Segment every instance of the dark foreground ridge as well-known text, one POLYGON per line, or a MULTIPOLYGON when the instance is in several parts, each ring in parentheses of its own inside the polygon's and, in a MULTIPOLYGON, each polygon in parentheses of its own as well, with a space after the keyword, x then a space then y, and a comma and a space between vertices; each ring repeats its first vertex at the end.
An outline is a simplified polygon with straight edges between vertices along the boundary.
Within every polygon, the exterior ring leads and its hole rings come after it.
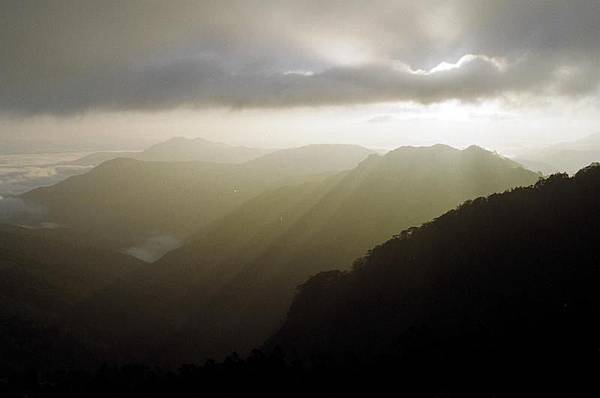
POLYGON ((266 346, 282 346, 288 351, 307 358, 324 355, 343 364, 349 355, 368 362, 385 357, 397 358, 400 364, 434 375, 451 374, 455 372, 501 374, 508 369, 524 368, 531 370, 548 369, 564 371, 597 368, 600 357, 600 292, 598 288, 600 272, 600 167, 596 164, 579 171, 572 179, 565 174, 557 174, 539 182, 533 186, 470 201, 419 228, 412 228, 372 250, 368 256, 357 261, 352 272, 331 272, 318 274, 302 286, 289 312, 286 323, 266 346))

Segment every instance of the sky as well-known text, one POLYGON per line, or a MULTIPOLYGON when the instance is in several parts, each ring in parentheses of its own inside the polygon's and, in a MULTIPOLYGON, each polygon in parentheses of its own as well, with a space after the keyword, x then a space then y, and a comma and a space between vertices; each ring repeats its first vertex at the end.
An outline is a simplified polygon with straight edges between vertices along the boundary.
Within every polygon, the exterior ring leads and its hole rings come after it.
POLYGON ((272 147, 283 147, 317 143, 353 143, 377 148, 444 143, 457 146, 477 144, 511 154, 600 132, 600 0, 484 0, 254 1, 55 0, 51 1, 1 0, 0 23, 0 153, 48 151, 85 151, 105 149, 139 149, 173 136, 198 136, 225 143, 272 147))

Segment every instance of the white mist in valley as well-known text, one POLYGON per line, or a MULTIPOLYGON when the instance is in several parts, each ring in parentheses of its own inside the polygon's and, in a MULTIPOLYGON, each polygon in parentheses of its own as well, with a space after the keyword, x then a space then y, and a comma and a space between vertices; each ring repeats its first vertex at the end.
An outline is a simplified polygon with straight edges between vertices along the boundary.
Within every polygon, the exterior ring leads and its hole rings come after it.
POLYGON ((0 196, 0 223, 13 223, 17 222, 32 223, 36 224, 42 222, 46 212, 42 206, 29 202, 17 197, 6 197, 0 196))
POLYGON ((70 162, 80 158, 86 153, 74 152, 72 153, 38 154, 22 154, 0 155, 0 195, 8 196, 11 195, 18 195, 39 187, 52 185, 61 181, 71 176, 81 174, 90 170, 92 166, 72 164, 70 162))
POLYGON ((156 261, 167 253, 180 247, 184 244, 182 241, 171 235, 163 234, 158 234, 150 237, 138 245, 124 249, 122 252, 139 259, 151 263, 156 261))

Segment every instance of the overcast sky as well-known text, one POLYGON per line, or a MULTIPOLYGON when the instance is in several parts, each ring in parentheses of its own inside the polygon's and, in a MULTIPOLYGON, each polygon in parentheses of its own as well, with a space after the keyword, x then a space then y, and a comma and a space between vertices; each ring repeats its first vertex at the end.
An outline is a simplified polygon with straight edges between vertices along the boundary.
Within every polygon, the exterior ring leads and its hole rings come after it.
POLYGON ((178 1, 1 0, 0 16, 0 144, 6 150, 57 148, 137 148, 173 135, 198 136, 225 142, 251 145, 286 146, 317 142, 346 142, 379 147, 444 142, 456 145, 480 144, 507 152, 600 132, 600 0, 582 0, 308 1, 178 1))

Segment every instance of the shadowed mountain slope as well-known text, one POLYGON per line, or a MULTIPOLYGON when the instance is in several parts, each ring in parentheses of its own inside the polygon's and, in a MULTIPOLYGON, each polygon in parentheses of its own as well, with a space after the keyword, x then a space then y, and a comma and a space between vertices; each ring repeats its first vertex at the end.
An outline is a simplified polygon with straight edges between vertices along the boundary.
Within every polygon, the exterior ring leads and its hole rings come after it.
POLYGON ((71 336, 65 325, 66 318, 75 306, 116 281, 144 265, 144 263, 128 256, 92 247, 72 236, 67 239, 58 238, 51 230, 33 230, 0 224, 0 366, 17 367, 41 365, 48 366, 72 363, 80 364, 89 358, 81 340, 71 336))
POLYGON ((489 376, 519 366, 529 369, 563 369, 575 366, 598 365, 600 298, 598 286, 600 257, 597 244, 600 239, 600 208, 597 203, 600 192, 600 167, 596 165, 582 170, 573 178, 563 175, 555 175, 533 186, 470 201, 419 228, 406 230, 397 237, 371 250, 369 254, 356 262, 351 272, 333 271, 319 274, 302 285, 289 311, 285 324, 267 345, 278 345, 308 357, 315 354, 339 358, 353 354, 355 358, 372 359, 383 356, 396 358, 404 367, 435 379, 451 374, 457 377, 476 370, 489 376))
POLYGON ((86 174, 70 178, 54 186, 37 189, 26 194, 22 197, 46 208, 50 220, 79 230, 111 238, 123 245, 128 245, 155 234, 172 234, 181 238, 232 210, 238 205, 267 188, 274 183, 274 179, 247 171, 237 165, 194 162, 146 162, 130 159, 116 159, 104 163, 86 174))

